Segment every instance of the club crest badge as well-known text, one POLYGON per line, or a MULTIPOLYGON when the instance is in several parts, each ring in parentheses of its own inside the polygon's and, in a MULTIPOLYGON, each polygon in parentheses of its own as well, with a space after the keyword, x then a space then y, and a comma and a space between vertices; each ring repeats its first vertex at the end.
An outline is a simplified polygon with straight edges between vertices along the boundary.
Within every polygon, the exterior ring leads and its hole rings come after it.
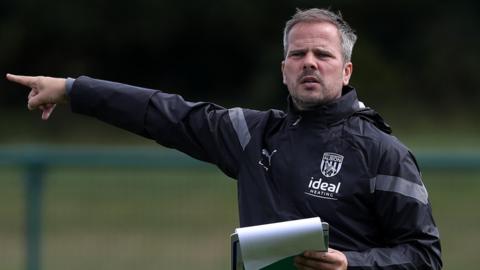
POLYGON ((320 167, 322 174, 326 177, 332 177, 338 174, 342 166, 342 164, 344 157, 341 155, 334 153, 329 152, 325 152, 322 159, 320 167))

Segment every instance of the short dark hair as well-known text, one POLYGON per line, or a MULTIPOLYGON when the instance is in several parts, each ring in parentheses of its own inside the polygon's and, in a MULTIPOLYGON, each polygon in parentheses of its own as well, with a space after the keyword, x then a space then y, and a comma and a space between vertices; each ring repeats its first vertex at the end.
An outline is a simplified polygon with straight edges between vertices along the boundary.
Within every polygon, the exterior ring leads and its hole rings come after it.
POLYGON ((293 27, 295 25, 302 22, 327 22, 331 23, 336 26, 340 34, 342 51, 342 54, 344 62, 348 62, 351 61, 352 50, 357 39, 357 36, 354 31, 342 17, 341 13, 337 14, 329 10, 325 9, 311 8, 313 9, 303 10, 297 9, 296 13, 292 17, 291 19, 287 21, 284 30, 283 40, 284 50, 284 55, 286 56, 288 49, 288 35, 293 27))

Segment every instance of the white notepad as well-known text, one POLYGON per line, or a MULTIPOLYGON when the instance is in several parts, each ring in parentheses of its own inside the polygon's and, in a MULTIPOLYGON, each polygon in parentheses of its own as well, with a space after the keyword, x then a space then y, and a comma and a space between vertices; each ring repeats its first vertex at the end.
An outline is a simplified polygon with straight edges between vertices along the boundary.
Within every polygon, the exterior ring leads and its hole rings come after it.
POLYGON ((322 223, 320 217, 311 218, 268 224, 241 228, 237 228, 231 237, 232 243, 232 269, 242 269, 241 266, 246 270, 273 269, 278 269, 274 265, 282 265, 282 261, 285 261, 292 257, 300 254, 307 250, 328 251, 328 224, 322 223))

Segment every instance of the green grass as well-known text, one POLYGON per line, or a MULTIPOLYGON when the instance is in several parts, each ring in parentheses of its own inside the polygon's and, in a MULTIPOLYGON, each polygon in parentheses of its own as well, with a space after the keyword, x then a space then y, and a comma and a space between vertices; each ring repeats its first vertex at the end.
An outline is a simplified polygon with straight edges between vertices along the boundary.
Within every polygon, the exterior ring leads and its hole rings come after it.
POLYGON ((444 269, 476 269, 480 263, 480 258, 477 253, 477 244, 480 243, 480 216, 477 208, 480 203, 480 171, 474 172, 463 172, 459 171, 449 172, 442 172, 426 171, 424 173, 425 183, 429 192, 430 201, 432 202, 433 213, 440 231, 442 243, 444 265, 444 269))
MULTIPOLYGON (((238 224, 235 183, 212 167, 206 169, 177 171, 169 170, 134 170, 126 168, 83 169, 61 168, 48 171, 44 199, 44 207, 42 255, 42 267, 49 270, 64 269, 106 269, 229 269, 229 235, 238 224)), ((455 172, 425 171, 424 175, 435 217, 441 233, 445 269, 475 269, 480 263, 480 258, 476 253, 476 243, 480 242, 480 217, 475 209, 480 203, 480 172, 455 172)), ((24 269, 23 223, 24 198, 21 172, 13 168, 1 168, 0 173, 0 270, 24 269)))
POLYGON ((13 270, 22 269, 24 264, 23 257, 24 248, 23 245, 23 218, 22 214, 24 209, 23 200, 23 193, 21 177, 19 171, 12 169, 2 169, 0 172, 0 269, 13 270))
MULTIPOLYGON (((229 235, 238 224, 236 201, 235 182, 219 173, 216 169, 186 170, 181 172, 167 171, 118 169, 59 169, 49 171, 46 181, 46 190, 44 198, 43 242, 42 251, 43 269, 208 269, 228 269, 230 250, 229 235)), ((0 172, 0 213, 2 220, 0 227, 0 269, 23 269, 23 202, 22 183, 19 175, 11 170, 0 172)))

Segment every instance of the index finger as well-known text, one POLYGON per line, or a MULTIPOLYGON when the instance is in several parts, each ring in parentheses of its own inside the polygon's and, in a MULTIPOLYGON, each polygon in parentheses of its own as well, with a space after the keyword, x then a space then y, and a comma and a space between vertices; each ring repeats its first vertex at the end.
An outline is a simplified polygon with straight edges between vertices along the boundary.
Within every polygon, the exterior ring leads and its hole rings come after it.
POLYGON ((32 76, 24 76, 20 75, 6 74, 6 78, 10 81, 18 83, 28 87, 33 87, 36 77, 32 76))

